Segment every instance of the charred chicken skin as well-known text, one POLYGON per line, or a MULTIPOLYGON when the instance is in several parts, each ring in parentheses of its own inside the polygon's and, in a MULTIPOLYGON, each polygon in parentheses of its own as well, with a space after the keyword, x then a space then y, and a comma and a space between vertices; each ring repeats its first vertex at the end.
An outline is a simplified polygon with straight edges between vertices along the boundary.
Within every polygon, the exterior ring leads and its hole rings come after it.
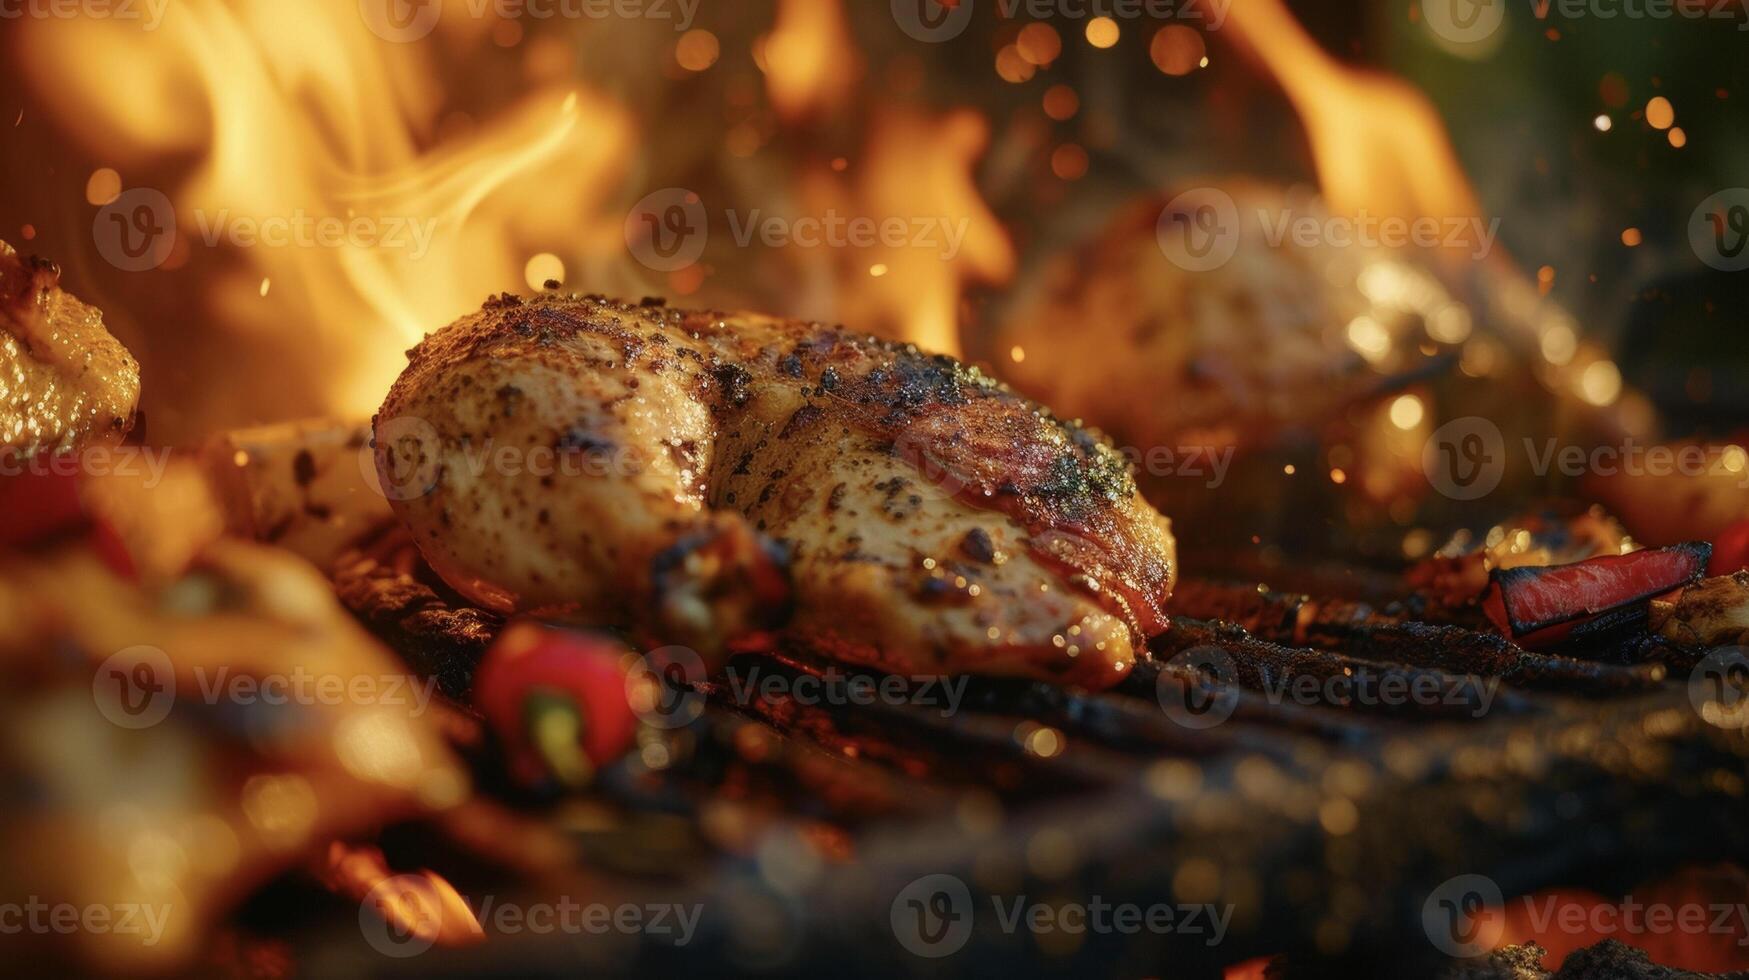
POLYGON ((1149 637, 1162 631, 1176 564, 1169 522, 1139 497, 1124 460, 1096 435, 1067 423, 954 359, 816 324, 745 313, 691 312, 572 296, 543 295, 530 301, 503 296, 418 344, 374 423, 377 466, 387 494, 435 570, 471 599, 503 611, 560 609, 714 655, 744 634, 779 626, 788 640, 841 660, 906 674, 970 673, 1027 677, 1100 688, 1122 679, 1149 637))
POLYGON ((72 450, 84 445, 120 439, 131 423, 141 386, 137 361, 105 330, 100 312, 59 289, 59 271, 52 263, 36 258, 23 258, 9 245, 0 240, 0 455, 72 450))

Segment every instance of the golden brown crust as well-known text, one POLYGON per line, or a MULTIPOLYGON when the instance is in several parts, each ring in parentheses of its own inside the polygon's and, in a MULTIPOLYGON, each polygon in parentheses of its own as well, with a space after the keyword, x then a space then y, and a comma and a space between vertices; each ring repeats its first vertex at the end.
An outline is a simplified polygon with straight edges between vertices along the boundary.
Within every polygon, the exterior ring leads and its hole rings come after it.
POLYGON ((0 452, 64 451, 122 437, 132 421, 140 385, 138 362, 104 328, 100 312, 59 289, 59 268, 39 258, 23 258, 10 246, 0 240, 0 452))
MULTIPOLYGON (((572 432, 545 436, 618 452, 626 428, 665 414, 661 463, 674 477, 671 496, 695 500, 706 513, 742 518, 791 552, 798 607, 792 627, 845 656, 883 666, 1013 673, 1102 685, 1122 677, 1145 637, 1161 631, 1175 568, 1168 522, 1139 499, 1124 460, 1093 434, 1063 422, 970 367, 909 347, 801 321, 544 295, 525 302, 506 296, 420 344, 384 406, 385 417, 467 399, 503 379, 503 365, 520 364, 541 375, 576 378, 594 391, 611 381, 611 391, 572 432), (1075 664, 1084 634, 1097 655, 1075 664), (858 633, 882 640, 866 650, 858 633)), ((449 579, 493 576, 477 567, 456 576, 457 556, 440 554, 432 562, 449 579)), ((434 422, 445 439, 484 441, 485 432, 463 433, 434 422)), ((429 557, 434 549, 436 531, 419 535, 429 557)))

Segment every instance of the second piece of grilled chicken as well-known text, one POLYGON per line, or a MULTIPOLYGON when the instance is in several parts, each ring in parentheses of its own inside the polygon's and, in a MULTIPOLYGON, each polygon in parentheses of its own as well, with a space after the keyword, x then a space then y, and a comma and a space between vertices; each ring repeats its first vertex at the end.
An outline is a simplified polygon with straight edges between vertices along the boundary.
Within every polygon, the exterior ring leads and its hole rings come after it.
POLYGON ((22 257, 8 244, 0 240, 0 455, 32 456, 40 452, 65 452, 87 445, 118 441, 132 422, 140 388, 139 366, 129 352, 105 330, 100 313, 59 288, 60 269, 43 259, 22 257))
POLYGON ((787 636, 829 656, 901 674, 971 673, 1030 677, 1097 688, 1117 682, 1132 666, 1145 638, 1162 630, 1176 566, 1169 523, 1138 496, 1124 460, 1103 442, 950 358, 801 321, 546 295, 528 301, 503 296, 416 346, 375 422, 378 469, 395 507, 435 569, 469 598, 504 611, 565 608, 600 622, 627 626, 651 641, 685 643, 711 655, 739 634, 781 624, 787 636))

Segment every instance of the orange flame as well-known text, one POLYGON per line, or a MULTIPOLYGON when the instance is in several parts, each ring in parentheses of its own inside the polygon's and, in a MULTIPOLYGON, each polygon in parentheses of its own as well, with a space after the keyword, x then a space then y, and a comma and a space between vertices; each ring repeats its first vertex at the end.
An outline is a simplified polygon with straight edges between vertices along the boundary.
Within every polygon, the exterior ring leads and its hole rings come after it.
POLYGON ((981 198, 973 179, 973 164, 988 142, 988 123, 968 110, 931 118, 915 112, 889 111, 878 117, 871 131, 868 154, 849 193, 863 214, 911 219, 906 244, 878 247, 856 257, 840 306, 847 320, 908 341, 928 351, 960 355, 959 305, 968 282, 1005 282, 1013 276, 1016 259, 1008 234, 981 198))
MULTIPOLYGON (((529 93, 508 111, 449 144, 423 149, 421 135, 437 130, 443 95, 425 45, 392 43, 371 33, 355 4, 289 4, 274 0, 187 0, 172 6, 153 32, 101 17, 24 25, 37 33, 18 46, 26 74, 75 135, 124 170, 194 151, 199 164, 173 194, 179 258, 206 244, 224 248, 225 268, 205 298, 215 321, 245 334, 296 330, 325 355, 331 411, 367 415, 403 364, 402 350, 425 333, 474 307, 487 294, 521 284, 523 257, 554 241, 592 240, 611 242, 616 223, 594 219, 631 147, 632 124, 612 102, 573 86, 549 86, 529 93), (237 239, 236 228, 286 227, 294 222, 351 230, 333 239, 237 239)), ((461 33, 478 26, 479 19, 455 16, 442 23, 461 33)))
POLYGON ((1434 107, 1421 93, 1396 78, 1347 68, 1322 51, 1279 0, 1247 0, 1233 5, 1230 16, 1237 36, 1252 49, 1283 88, 1307 129, 1321 189, 1333 210, 1350 214, 1363 210, 1382 217, 1413 218, 1423 216, 1466 218, 1480 216, 1480 206, 1434 107))
POLYGON ((785 119, 793 119, 843 103, 859 71, 859 58, 850 40, 840 0, 780 0, 773 30, 762 41, 758 54, 772 104, 785 119))

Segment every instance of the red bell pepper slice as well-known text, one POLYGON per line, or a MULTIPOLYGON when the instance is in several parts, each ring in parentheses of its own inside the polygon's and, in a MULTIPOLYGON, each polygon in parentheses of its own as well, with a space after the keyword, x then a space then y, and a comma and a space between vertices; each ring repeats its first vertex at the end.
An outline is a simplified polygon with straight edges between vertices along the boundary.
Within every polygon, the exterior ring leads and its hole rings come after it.
POLYGON ((1692 542, 1663 548, 1601 557, 1564 565, 1495 569, 1491 574, 1491 586, 1482 608, 1498 628, 1523 646, 1540 646, 1564 640, 1574 629, 1601 616, 1650 599, 1696 581, 1706 573, 1712 547, 1704 542, 1692 542))

